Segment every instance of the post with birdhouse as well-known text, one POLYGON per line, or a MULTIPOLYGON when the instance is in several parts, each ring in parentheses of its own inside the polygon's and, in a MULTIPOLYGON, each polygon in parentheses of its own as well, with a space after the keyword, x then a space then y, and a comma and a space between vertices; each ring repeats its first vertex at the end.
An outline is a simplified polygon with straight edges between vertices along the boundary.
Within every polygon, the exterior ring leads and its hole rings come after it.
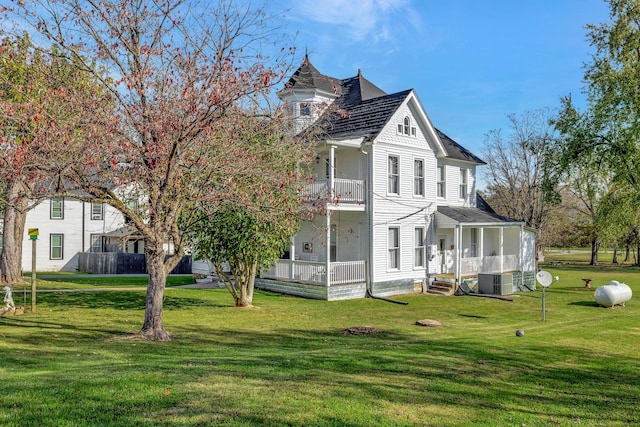
POLYGON ((39 233, 39 229, 35 228, 29 228, 28 233, 29 237, 32 242, 32 257, 31 280, 31 311, 32 313, 36 311, 36 244, 39 233))

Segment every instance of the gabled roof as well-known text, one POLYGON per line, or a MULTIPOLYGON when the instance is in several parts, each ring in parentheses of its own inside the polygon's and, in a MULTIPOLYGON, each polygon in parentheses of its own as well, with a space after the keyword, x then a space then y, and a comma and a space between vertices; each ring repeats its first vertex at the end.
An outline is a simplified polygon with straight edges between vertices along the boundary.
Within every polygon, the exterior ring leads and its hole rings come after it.
POLYGON ((381 96, 374 98, 365 100, 355 103, 340 103, 341 112, 332 112, 332 117, 329 124, 325 127, 325 132, 328 137, 338 139, 348 137, 355 137, 360 136, 364 137, 365 141, 373 140, 382 130, 394 113, 405 100, 410 91, 406 91, 388 95, 381 96))
POLYGON ((521 224, 522 222, 505 217, 497 214, 480 195, 476 192, 476 203, 477 207, 462 207, 440 206, 437 207, 437 215, 443 215, 458 223, 465 224, 476 224, 507 223, 512 225, 521 224))

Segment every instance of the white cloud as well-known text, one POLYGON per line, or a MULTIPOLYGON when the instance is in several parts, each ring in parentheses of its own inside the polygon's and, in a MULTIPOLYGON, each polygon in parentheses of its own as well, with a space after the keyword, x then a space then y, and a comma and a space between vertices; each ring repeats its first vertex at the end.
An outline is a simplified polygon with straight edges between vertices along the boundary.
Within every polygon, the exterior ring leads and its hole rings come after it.
POLYGON ((355 41, 370 40, 374 42, 392 42, 396 39, 395 35, 397 31, 404 31, 407 25, 411 26, 415 30, 420 31, 421 21, 419 15, 411 9, 409 0, 298 0, 292 10, 301 21, 312 21, 325 25, 327 31, 334 32, 336 38, 342 37, 346 40, 355 41))

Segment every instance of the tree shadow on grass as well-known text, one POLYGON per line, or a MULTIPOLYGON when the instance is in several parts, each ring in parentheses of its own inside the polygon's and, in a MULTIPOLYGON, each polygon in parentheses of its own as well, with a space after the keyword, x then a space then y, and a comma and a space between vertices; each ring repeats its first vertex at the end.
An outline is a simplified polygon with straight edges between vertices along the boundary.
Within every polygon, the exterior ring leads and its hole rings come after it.
MULTIPOLYGON (((91 309, 104 308, 123 310, 145 310, 146 295, 145 291, 105 291, 103 292, 51 292, 43 293, 38 295, 38 301, 51 307, 62 308, 87 308, 91 309)), ((223 307, 225 306, 206 299, 177 297, 165 294, 163 305, 164 309, 176 309, 186 307, 223 307)))

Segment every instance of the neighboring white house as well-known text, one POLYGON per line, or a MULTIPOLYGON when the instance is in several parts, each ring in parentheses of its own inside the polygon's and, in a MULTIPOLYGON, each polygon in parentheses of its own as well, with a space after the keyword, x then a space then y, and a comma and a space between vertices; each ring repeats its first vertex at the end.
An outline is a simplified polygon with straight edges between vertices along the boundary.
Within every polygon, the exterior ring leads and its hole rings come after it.
POLYGON ((106 251, 107 239, 105 235, 122 227, 124 223, 122 214, 110 206, 100 203, 88 203, 76 199, 56 197, 44 200, 27 213, 23 246, 22 270, 31 272, 32 264, 32 243, 28 235, 28 229, 38 229, 39 235, 36 242, 36 271, 75 271, 78 266, 78 252, 99 252, 106 251))
MULTIPOLYGON (((23 271, 32 271, 32 242, 28 235, 29 229, 37 229, 39 234, 36 243, 36 271, 78 271, 79 254, 83 252, 108 253, 118 252, 136 254, 144 254, 144 241, 134 228, 125 224, 124 217, 119 211, 107 204, 86 202, 74 198, 52 197, 42 201, 27 213, 23 246, 22 267, 23 271)), ((165 245, 165 250, 172 251, 172 246, 168 241, 165 245)), ((138 201, 132 200, 127 202, 133 207, 137 206, 138 201)), ((0 244, 2 231, 0 226, 0 244)))
POLYGON ((313 221, 305 221, 293 240, 288 255, 260 278, 257 286, 275 291, 329 300, 365 297, 368 293, 378 297, 426 290, 436 279, 447 278, 457 283, 491 274, 488 280, 503 281, 502 273, 508 273, 516 290, 534 286, 535 262, 535 233, 525 228, 523 223, 496 215, 476 194, 476 168, 486 163, 434 127, 413 90, 387 94, 364 78, 359 70, 355 78, 337 79, 322 74, 306 59, 278 95, 287 103, 293 118, 295 132, 302 132, 319 117, 322 131, 317 144, 317 156, 312 166, 315 180, 307 190, 308 196, 323 207, 313 221), (321 106, 334 105, 333 112, 321 106))

